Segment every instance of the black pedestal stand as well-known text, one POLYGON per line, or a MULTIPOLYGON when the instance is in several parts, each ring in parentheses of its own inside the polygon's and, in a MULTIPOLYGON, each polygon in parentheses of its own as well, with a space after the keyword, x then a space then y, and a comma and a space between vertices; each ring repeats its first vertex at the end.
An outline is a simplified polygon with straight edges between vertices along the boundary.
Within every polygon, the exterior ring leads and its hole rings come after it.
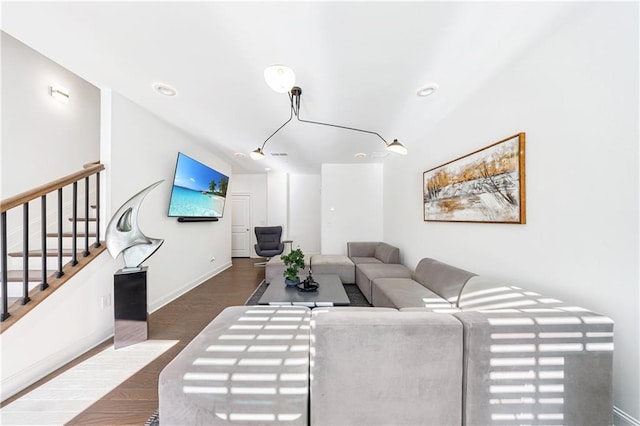
POLYGON ((148 334, 147 289, 147 267, 143 267, 132 271, 122 269, 117 271, 114 275, 114 315, 115 319, 114 328, 114 348, 116 349, 124 347, 147 340, 148 334))

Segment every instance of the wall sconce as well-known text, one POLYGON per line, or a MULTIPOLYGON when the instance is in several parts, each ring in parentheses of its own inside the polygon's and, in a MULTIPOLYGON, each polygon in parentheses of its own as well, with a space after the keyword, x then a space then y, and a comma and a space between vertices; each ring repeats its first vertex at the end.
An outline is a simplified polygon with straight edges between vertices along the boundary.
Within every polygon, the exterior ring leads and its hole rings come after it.
POLYGON ((54 84, 49 87, 51 96, 58 101, 65 104, 69 104, 70 97, 69 90, 61 85, 54 84))

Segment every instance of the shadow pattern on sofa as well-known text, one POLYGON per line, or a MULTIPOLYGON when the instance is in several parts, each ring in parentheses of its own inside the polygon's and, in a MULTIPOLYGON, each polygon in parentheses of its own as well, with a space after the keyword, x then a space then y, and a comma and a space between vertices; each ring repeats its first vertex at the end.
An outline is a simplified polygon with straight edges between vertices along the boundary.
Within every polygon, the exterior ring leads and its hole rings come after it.
MULTIPOLYGON (((434 259, 424 258, 412 272, 402 265, 377 262, 356 263, 356 267, 390 266, 381 276, 367 275, 373 308, 341 307, 314 309, 291 307, 227 307, 160 373, 160 413, 163 424, 222 424, 250 422, 254 424, 423 424, 504 425, 508 424, 591 425, 613 424, 613 320, 594 312, 448 265, 434 259)), ((376 243, 366 244, 368 254, 376 243)))

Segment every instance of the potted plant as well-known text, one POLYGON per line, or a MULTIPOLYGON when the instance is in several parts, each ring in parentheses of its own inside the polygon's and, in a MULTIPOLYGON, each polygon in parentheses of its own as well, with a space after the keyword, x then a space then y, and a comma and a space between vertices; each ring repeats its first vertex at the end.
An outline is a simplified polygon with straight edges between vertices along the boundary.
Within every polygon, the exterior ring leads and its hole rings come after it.
POLYGON ((289 286, 294 286, 300 283, 300 280, 298 276, 298 270, 304 268, 304 254, 300 248, 297 248, 289 253, 281 256, 286 268, 283 273, 285 280, 285 284, 289 286))

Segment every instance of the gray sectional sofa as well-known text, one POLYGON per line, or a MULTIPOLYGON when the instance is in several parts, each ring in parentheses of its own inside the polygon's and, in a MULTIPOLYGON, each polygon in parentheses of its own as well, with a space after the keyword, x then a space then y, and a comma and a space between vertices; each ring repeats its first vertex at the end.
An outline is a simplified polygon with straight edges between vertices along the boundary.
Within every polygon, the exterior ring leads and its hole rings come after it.
POLYGON ((321 425, 501 425, 506 424, 589 425, 612 424, 612 388, 613 320, 587 310, 425 257, 413 270, 399 268, 399 250, 386 244, 378 251, 389 255, 380 259, 375 255, 380 243, 349 243, 349 257, 354 263, 356 281, 374 307, 297 308, 236 307, 232 318, 221 314, 179 355, 165 369, 160 376, 160 414, 163 424, 213 424, 242 423, 241 418, 253 424, 287 423, 321 425), (289 356, 308 360, 300 372, 270 371, 269 357, 279 358, 280 366, 287 366, 289 356), (267 360, 264 367, 248 371, 259 376, 242 376, 247 356, 267 360), (307 387, 298 382, 294 392, 286 379, 300 378, 309 373, 307 387), (264 347, 263 342, 275 342, 279 352, 264 347), (255 394, 233 388, 256 387, 255 394), (232 336, 237 333, 251 334, 251 338, 232 336), (255 382, 233 381, 253 377, 255 382), (199 417, 184 417, 195 411, 199 417), (361 268, 377 264, 379 269, 361 268), (295 319, 276 319, 278 315, 295 319), (195 392, 193 386, 204 388, 195 392))

